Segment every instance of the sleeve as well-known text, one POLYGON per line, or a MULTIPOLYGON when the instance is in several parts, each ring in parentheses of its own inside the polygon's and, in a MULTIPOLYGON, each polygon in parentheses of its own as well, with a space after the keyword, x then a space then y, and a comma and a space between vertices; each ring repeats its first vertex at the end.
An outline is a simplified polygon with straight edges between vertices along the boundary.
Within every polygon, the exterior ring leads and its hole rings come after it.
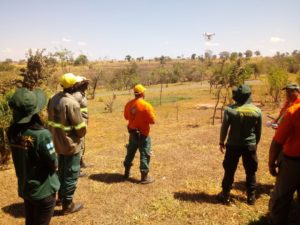
POLYGON ((56 153, 50 132, 47 130, 40 135, 39 140, 38 149, 40 157, 42 158, 45 163, 50 169, 53 172, 55 172, 58 165, 57 157, 56 153))
POLYGON ((150 124, 154 124, 156 119, 155 113, 153 108, 151 104, 148 104, 147 109, 147 113, 148 123, 150 124))
POLYGON ((262 124, 262 116, 261 112, 260 112, 257 123, 256 123, 255 127, 256 143, 257 144, 259 143, 261 138, 262 124))
POLYGON ((273 136, 273 140, 282 145, 285 143, 289 136, 293 128, 291 118, 291 113, 289 112, 287 112, 284 117, 282 121, 279 125, 277 129, 274 138, 273 136))
POLYGON ((84 96, 82 99, 81 103, 80 104, 80 110, 83 118, 86 123, 88 122, 88 109, 87 104, 88 106, 87 102, 87 98, 84 96))
POLYGON ((127 103, 124 108, 124 118, 127 120, 129 120, 129 103, 127 103))
POLYGON ((85 123, 81 114, 80 109, 79 103, 75 102, 71 105, 70 106, 67 111, 67 117, 71 126, 72 126, 77 136, 80 138, 84 137, 86 133, 86 123, 85 123), (78 104, 75 104, 76 103, 78 104))
POLYGON ((224 144, 225 140, 227 136, 228 131, 230 123, 229 120, 229 116, 227 108, 225 108, 224 113, 223 120, 220 132, 220 144, 224 144))

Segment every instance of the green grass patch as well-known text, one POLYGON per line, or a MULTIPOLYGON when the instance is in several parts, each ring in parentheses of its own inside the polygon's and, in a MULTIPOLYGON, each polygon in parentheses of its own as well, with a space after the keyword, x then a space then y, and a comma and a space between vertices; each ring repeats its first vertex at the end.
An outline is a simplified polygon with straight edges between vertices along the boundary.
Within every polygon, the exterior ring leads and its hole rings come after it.
MULTIPOLYGON (((162 97, 161 104, 172 103, 174 103, 180 101, 189 100, 193 98, 189 96, 165 96, 167 97, 162 97)), ((156 106, 160 105, 160 98, 158 97, 153 98, 147 99, 148 102, 152 104, 152 106, 156 106)))

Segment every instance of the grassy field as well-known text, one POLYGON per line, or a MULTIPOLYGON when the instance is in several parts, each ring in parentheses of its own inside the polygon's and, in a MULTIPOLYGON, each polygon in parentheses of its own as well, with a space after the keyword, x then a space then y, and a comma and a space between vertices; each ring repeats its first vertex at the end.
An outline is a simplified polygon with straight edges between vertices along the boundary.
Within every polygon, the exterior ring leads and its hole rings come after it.
MULTIPOLYGON (((90 118, 86 140, 86 162, 95 164, 93 168, 84 169, 88 177, 80 178, 74 199, 84 203, 84 209, 77 213, 66 216, 61 216, 59 207, 55 207, 55 213, 51 224, 81 224, 85 225, 116 224, 170 224, 174 225, 193 224, 203 224, 207 225, 220 224, 264 224, 268 206, 269 195, 275 180, 268 174, 267 160, 269 147, 274 131, 264 126, 262 138, 258 148, 259 164, 257 175, 258 188, 257 193, 258 200, 255 206, 246 205, 245 184, 245 176, 241 161, 236 172, 234 187, 232 191, 233 201, 230 206, 224 206, 216 201, 215 196, 219 193, 223 172, 222 164, 223 156, 218 147, 220 123, 220 113, 218 113, 217 125, 211 126, 211 117, 214 109, 199 109, 198 104, 214 104, 215 100, 209 92, 207 85, 202 86, 197 83, 171 85, 163 90, 163 105, 159 106, 159 86, 148 88, 145 98, 154 104, 157 115, 157 123, 152 128, 151 133, 154 155, 151 159, 151 169, 150 174, 157 180, 151 185, 142 185, 138 183, 140 178, 139 167, 139 155, 137 154, 132 171, 132 178, 129 182, 122 179, 123 167, 122 163, 126 152, 125 147, 128 136, 126 128, 126 122, 123 118, 123 108, 125 103, 132 98, 132 94, 128 92, 118 92, 113 113, 104 113, 104 103, 111 98, 112 93, 99 90, 96 99, 89 101, 90 118)), ((10 170, 0 171, 1 194, 0 199, 0 224, 24 224, 24 218, 22 200, 17 195, 17 186, 13 166, 10 170)), ((263 119, 266 123, 266 114, 280 111, 263 106, 264 115, 263 119)), ((259 91, 256 87, 253 100, 260 100, 259 91)))

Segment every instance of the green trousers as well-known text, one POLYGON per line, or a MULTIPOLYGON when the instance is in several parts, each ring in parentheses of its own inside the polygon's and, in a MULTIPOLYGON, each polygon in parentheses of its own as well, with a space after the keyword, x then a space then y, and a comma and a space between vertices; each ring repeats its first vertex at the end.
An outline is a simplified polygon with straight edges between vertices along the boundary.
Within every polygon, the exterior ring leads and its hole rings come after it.
POLYGON ((149 136, 145 136, 134 132, 129 132, 129 142, 127 146, 127 154, 125 158, 124 165, 124 167, 130 167, 132 166, 132 162, 134 158, 138 148, 139 149, 140 155, 140 171, 147 172, 149 171, 149 167, 151 150, 151 139, 149 136))
POLYGON ((73 199, 73 197, 78 179, 80 170, 80 153, 76 153, 78 154, 68 156, 64 155, 59 155, 59 166, 58 173, 59 179, 61 184, 59 192, 59 197, 62 201, 71 200, 73 199))

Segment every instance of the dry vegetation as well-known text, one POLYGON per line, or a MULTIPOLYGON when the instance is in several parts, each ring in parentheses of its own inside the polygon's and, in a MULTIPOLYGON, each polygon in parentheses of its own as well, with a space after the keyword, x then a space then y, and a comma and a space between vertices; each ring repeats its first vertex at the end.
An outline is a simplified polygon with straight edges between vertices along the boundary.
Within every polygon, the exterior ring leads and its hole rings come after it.
MULTIPOLYGON (((230 206, 221 205, 215 200, 215 196, 220 190, 220 186, 223 173, 222 163, 223 157, 218 148, 218 140, 220 125, 219 119, 216 126, 211 125, 212 109, 200 110, 195 107, 200 103, 209 103, 214 104, 214 100, 209 93, 208 86, 201 86, 197 83, 192 83, 181 85, 176 84, 164 89, 163 96, 165 102, 162 106, 156 105, 155 101, 159 96, 159 87, 154 86, 148 89, 146 98, 154 103, 158 119, 157 124, 153 126, 151 132, 154 155, 151 162, 151 175, 156 179, 155 183, 143 186, 138 183, 140 177, 139 170, 139 156, 136 157, 132 171, 132 178, 129 182, 122 179, 123 168, 122 164, 125 154, 125 145, 127 141, 126 122, 123 118, 123 105, 133 96, 128 92, 115 92, 117 96, 113 113, 104 113, 104 101, 111 97, 112 93, 98 90, 98 96, 93 100, 89 101, 90 117, 88 132, 86 139, 86 161, 95 164, 93 168, 85 169, 88 174, 86 178, 80 178, 74 200, 84 202, 84 209, 78 213, 65 216, 59 216, 60 207, 56 207, 54 216, 51 224, 85 224, 89 225, 108 224, 207 224, 264 224, 270 193, 274 180, 269 174, 267 164, 268 148, 274 131, 269 128, 263 127, 263 137, 258 149, 259 160, 259 169, 257 175, 258 189, 257 194, 258 198, 256 206, 247 206, 245 196, 244 171, 240 162, 236 175, 234 187, 232 191, 233 201, 230 206)), ((24 219, 22 201, 17 195, 17 183, 12 165, 11 169, 0 172, 1 193, 0 198, 0 224, 24 224, 24 219)), ((253 96, 255 100, 260 100, 258 86, 253 96)), ((264 106, 263 110, 265 123, 265 115, 272 111, 264 106)))

